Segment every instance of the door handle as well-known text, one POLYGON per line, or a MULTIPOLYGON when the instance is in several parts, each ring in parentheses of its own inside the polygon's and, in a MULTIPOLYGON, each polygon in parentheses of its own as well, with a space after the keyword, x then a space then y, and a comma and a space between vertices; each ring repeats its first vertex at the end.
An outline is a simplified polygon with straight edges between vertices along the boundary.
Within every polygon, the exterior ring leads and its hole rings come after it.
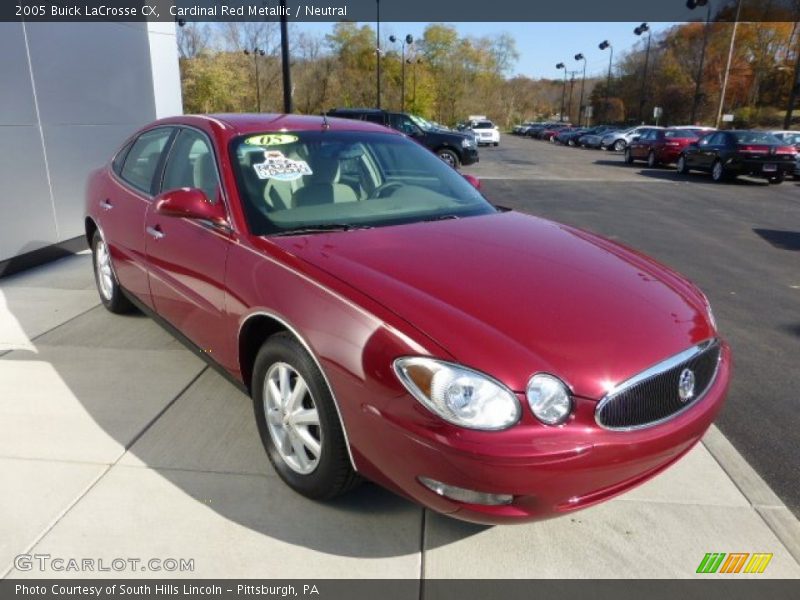
POLYGON ((160 228, 159 226, 148 226, 145 231, 155 239, 159 240, 165 237, 166 235, 160 228))
POLYGON ((99 204, 101 208, 105 210, 109 210, 113 208, 113 206, 110 201, 111 200, 105 199, 104 198, 99 204))

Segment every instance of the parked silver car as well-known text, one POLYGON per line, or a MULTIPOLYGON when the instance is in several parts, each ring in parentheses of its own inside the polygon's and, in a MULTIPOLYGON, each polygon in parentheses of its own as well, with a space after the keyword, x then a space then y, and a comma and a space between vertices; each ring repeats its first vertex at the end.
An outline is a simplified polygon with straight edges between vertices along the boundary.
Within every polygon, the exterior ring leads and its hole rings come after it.
POLYGON ((628 129, 610 132, 603 137, 600 146, 603 149, 611 149, 618 152, 623 152, 631 142, 635 136, 639 136, 648 131, 654 129, 663 129, 662 127, 652 126, 639 126, 628 129))

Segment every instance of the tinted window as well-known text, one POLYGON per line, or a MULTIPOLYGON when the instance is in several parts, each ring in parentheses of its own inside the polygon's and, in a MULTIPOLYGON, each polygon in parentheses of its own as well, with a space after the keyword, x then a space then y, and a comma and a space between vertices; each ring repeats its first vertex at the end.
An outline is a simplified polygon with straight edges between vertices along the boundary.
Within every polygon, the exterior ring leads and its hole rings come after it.
POLYGON ((139 136, 133 144, 125 159, 124 165, 121 171, 120 176, 133 186, 147 193, 151 193, 153 179, 163 150, 172 132, 170 128, 162 128, 146 132, 139 136))
POLYGON ((697 132, 692 130, 668 130, 664 132, 664 137, 668 139, 694 139, 698 137, 697 132))
POLYGON ((390 114, 389 118, 391 127, 408 135, 413 135, 419 132, 417 127, 406 114, 390 114))
POLYGON ((782 142, 771 134, 766 132, 750 131, 746 131, 742 132, 736 132, 732 134, 738 144, 761 144, 778 145, 782 142))
POLYGON ((475 124, 473 128, 476 129, 492 129, 494 128, 494 124, 490 121, 480 121, 475 124))
POLYGON ((189 129, 184 129, 179 134, 172 147, 165 170, 162 186, 162 190, 169 190, 186 187, 202 189, 209 200, 215 203, 218 193, 219 180, 213 152, 206 137, 199 132, 189 129))

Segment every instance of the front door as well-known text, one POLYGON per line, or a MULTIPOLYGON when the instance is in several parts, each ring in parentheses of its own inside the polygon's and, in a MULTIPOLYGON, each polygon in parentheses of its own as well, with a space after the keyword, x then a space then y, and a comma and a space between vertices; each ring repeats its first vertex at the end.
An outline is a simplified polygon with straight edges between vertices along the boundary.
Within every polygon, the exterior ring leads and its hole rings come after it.
MULTIPOLYGON (((208 222, 158 214, 154 205, 149 208, 146 220, 146 249, 149 265, 150 287, 156 312, 212 357, 230 355, 223 346, 230 343, 224 334, 225 286, 226 263, 232 234, 231 230, 208 222)), ((202 189, 210 202, 223 202, 217 165, 211 142, 205 134, 195 129, 183 128, 177 135, 168 156, 162 180, 161 192, 184 187, 202 189)))

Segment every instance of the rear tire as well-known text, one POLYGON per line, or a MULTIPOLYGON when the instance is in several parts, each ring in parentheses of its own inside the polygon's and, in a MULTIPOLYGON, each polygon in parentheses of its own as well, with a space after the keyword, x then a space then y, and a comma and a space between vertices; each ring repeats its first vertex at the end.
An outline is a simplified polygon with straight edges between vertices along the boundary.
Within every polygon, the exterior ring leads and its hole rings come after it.
POLYGON ((720 183, 727 181, 729 179, 728 175, 725 171, 724 167, 718 158, 713 164, 711 173, 713 182, 720 183))
POLYGON ((659 166, 659 162, 654 151, 651 150, 648 155, 647 163, 649 168, 653 169, 658 167, 659 166))
POLYGON ((774 177, 769 178, 769 183, 773 185, 779 185, 783 183, 785 181, 786 177, 786 173, 782 172, 777 173, 774 177))
POLYGON ((300 494, 312 499, 326 500, 342 495, 357 486, 361 480, 351 465, 344 435, 333 398, 324 378, 312 358, 301 344, 289 333, 279 333, 269 338, 260 349, 254 364, 251 392, 256 420, 262 442, 275 471, 286 484, 300 494), (303 386, 293 405, 291 399, 302 381, 303 386), (272 388, 281 393, 279 399, 272 393, 272 388), (286 373, 284 390, 281 374, 286 373), (316 458, 312 446, 318 451, 316 458))
POLYGON ((685 175, 689 174, 690 170, 688 167, 686 159, 684 155, 681 155, 678 160, 677 165, 677 172, 681 175, 685 175))
POLYGON ((114 271, 109 247, 98 230, 94 234, 92 240, 92 247, 93 267, 96 285, 102 303, 107 310, 116 314, 124 314, 134 311, 134 306, 124 294, 114 271))

